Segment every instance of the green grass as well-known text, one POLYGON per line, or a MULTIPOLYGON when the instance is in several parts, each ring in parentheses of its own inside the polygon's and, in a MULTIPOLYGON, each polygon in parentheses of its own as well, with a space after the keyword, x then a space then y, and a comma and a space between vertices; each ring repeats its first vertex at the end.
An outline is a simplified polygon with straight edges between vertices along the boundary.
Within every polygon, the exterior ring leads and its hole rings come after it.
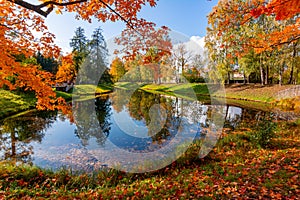
POLYGON ((35 107, 36 98, 35 97, 33 93, 27 93, 27 94, 9 91, 1 89, 0 90, 0 115, 0 119, 10 115, 12 115, 35 107))
POLYGON ((74 94, 79 95, 94 95, 96 93, 107 93, 112 91, 112 86, 108 85, 102 85, 98 86, 92 85, 76 85, 74 90, 73 91, 74 94))
POLYGON ((72 98, 74 98, 80 101, 86 101, 84 100, 94 99, 96 94, 97 95, 105 94, 111 92, 112 92, 113 89, 112 86, 108 85, 101 85, 97 86, 93 85, 76 85, 74 89, 73 88, 73 93, 65 93, 67 92, 56 91, 56 93, 58 97, 62 97, 68 101, 72 100, 72 98))
MULTIPOLYGON (((29 109, 35 108, 36 103, 36 99, 34 93, 29 91, 24 93, 25 92, 10 91, 2 89, 0 89, 0 119, 4 118, 11 115, 16 114, 29 109)), ((108 85, 101 85, 97 87, 92 85, 78 85, 80 86, 76 86, 76 92, 75 94, 63 92, 61 91, 56 91, 56 93, 57 97, 61 97, 67 100, 67 101, 71 100, 73 96, 71 95, 81 96, 85 96, 84 98, 82 97, 81 100, 86 99, 88 99, 87 96, 90 96, 90 98, 95 98, 95 94, 99 94, 108 93, 112 91, 113 90, 112 86, 108 85)))
POLYGON ((70 101, 72 98, 72 93, 69 93, 60 91, 56 91, 56 95, 57 97, 61 97, 65 99, 66 101, 70 101))
POLYGON ((207 85, 205 84, 201 84, 189 83, 187 84, 159 84, 161 85, 151 84, 142 86, 141 89, 148 92, 162 94, 179 97, 182 98, 190 100, 196 100, 194 99, 203 100, 207 100, 205 97, 209 95, 209 91, 207 85))
POLYGON ((134 90, 139 88, 143 86, 144 85, 146 84, 142 83, 128 82, 127 82, 118 82, 114 84, 114 88, 126 90, 130 90, 134 89, 134 90))
POLYGON ((217 85, 212 84, 198 83, 184 83, 180 84, 162 84, 158 85, 154 84, 150 84, 142 86, 141 89, 149 92, 153 92, 162 94, 166 94, 176 96, 181 95, 182 97, 196 94, 198 96, 209 96, 218 97, 236 100, 243 100, 257 102, 270 103, 274 103, 276 99, 276 95, 281 91, 293 87, 292 85, 280 86, 276 85, 266 86, 262 86, 257 84, 243 85, 242 84, 230 85, 225 87, 217 85))

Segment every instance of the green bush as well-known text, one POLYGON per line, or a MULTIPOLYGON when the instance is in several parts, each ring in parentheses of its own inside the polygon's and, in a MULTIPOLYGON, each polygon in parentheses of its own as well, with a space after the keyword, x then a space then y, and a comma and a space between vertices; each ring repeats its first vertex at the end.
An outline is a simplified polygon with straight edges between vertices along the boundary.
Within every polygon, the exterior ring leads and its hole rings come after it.
POLYGON ((257 122, 256 127, 255 126, 253 133, 252 131, 248 133, 250 140, 250 141, 256 145, 261 148, 265 148, 270 146, 272 138, 274 138, 275 134, 274 133, 275 129, 276 131, 277 125, 275 122, 274 123, 271 117, 265 117, 257 122))

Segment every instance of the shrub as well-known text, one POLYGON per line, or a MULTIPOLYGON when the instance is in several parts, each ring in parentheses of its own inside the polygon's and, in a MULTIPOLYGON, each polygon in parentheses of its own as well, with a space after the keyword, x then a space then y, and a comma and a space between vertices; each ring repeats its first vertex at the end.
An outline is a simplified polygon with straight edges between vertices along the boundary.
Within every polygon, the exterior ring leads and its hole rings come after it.
POLYGON ((274 121, 273 123, 272 117, 265 117, 257 122, 256 126, 253 132, 252 131, 248 133, 250 140, 250 141, 256 145, 261 148, 265 148, 269 146, 271 142, 272 138, 274 138, 274 131, 276 130, 277 126, 277 125, 274 121))

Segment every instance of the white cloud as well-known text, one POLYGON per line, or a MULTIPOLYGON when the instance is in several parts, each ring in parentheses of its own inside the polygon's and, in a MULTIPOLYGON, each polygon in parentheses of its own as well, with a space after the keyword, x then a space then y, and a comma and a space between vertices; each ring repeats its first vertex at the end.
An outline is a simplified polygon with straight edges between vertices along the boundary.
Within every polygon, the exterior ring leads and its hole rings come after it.
POLYGON ((203 56, 205 43, 204 38, 205 37, 195 36, 191 36, 189 40, 189 41, 184 43, 188 51, 195 55, 195 54, 199 54, 203 56))

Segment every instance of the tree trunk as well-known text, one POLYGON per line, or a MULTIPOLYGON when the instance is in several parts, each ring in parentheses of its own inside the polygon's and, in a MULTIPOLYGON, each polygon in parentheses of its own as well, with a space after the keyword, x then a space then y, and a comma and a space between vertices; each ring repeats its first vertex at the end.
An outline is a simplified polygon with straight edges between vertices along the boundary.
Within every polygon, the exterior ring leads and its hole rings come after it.
POLYGON ((160 86, 161 82, 161 73, 160 64, 157 64, 158 70, 158 83, 160 86))
POLYGON ((264 72, 262 64, 262 55, 260 55, 260 71, 261 81, 261 85, 264 85, 264 81, 265 83, 264 78, 264 72))
POLYGON ((228 72, 227 75, 228 77, 227 84, 230 84, 230 72, 228 72))
POLYGON ((294 64, 292 64, 292 69, 291 70, 289 79, 288 84, 292 84, 293 82, 293 78, 294 68, 294 64))
POLYGON ((295 58, 297 54, 296 48, 297 44, 297 42, 293 45, 293 49, 292 64, 292 69, 291 70, 289 79, 288 84, 292 84, 293 82, 294 67, 294 65, 296 62, 295 63, 295 58))
POLYGON ((295 83, 295 86, 298 82, 298 78, 299 70, 297 68, 296 72, 295 83))
POLYGON ((279 85, 281 86, 282 85, 283 75, 283 71, 285 63, 286 62, 283 62, 283 66, 279 68, 279 85))
POLYGON ((265 85, 268 85, 269 81, 268 82, 269 76, 269 66, 267 66, 265 72, 265 85))
POLYGON ((264 71, 262 65, 260 65, 260 69, 261 81, 261 85, 264 85, 265 82, 264 77, 264 71))

